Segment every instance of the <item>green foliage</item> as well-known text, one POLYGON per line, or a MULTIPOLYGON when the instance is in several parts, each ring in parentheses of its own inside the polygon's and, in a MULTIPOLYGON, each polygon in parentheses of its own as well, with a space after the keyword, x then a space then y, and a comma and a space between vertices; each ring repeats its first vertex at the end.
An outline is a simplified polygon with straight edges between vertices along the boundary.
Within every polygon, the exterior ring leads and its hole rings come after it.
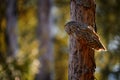
POLYGON ((8 57, 7 54, 10 54, 7 52, 8 46, 6 36, 6 18, 5 14, 6 10, 6 3, 0 3, 1 4, 0 7, 0 80, 19 80, 17 79, 24 80, 34 80, 35 75, 38 71, 39 65, 39 61, 37 59, 39 55, 38 52, 38 42, 35 35, 36 34, 35 30, 37 22, 36 15, 35 17, 36 12, 35 5, 33 6, 32 4, 30 7, 30 5, 26 7, 26 5, 31 4, 31 2, 29 3, 28 1, 23 7, 22 1, 26 1, 24 0, 19 0, 18 3, 18 14, 19 12, 18 19, 18 24, 17 28, 18 30, 16 31, 18 35, 18 39, 19 49, 17 54, 16 57, 11 57, 13 56, 8 57))

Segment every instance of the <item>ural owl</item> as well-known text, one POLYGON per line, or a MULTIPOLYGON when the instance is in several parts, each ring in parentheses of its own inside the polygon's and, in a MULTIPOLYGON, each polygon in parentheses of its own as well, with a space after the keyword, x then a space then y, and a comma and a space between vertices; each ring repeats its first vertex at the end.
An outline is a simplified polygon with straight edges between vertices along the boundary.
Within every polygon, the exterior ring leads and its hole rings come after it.
POLYGON ((73 21, 68 22, 65 26, 65 30, 68 34, 68 35, 72 36, 82 43, 83 44, 85 44, 93 49, 100 50, 105 50, 105 48, 101 42, 98 35, 97 34, 92 27, 93 26, 89 26, 82 24, 78 23, 80 22, 73 21))

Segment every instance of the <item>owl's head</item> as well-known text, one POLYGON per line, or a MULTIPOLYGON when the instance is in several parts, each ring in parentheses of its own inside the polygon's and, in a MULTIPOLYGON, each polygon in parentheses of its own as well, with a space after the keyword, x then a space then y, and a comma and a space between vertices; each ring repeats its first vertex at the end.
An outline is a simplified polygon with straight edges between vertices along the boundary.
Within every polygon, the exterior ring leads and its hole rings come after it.
POLYGON ((79 23, 75 21, 71 21, 67 23, 66 22, 65 29, 65 30, 69 35, 75 32, 79 26, 79 23))

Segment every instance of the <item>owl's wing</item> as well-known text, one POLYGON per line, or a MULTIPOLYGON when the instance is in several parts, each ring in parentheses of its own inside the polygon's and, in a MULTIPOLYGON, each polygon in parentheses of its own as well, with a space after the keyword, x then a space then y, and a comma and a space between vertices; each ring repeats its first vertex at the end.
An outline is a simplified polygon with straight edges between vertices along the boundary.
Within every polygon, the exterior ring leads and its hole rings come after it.
POLYGON ((78 40, 79 38, 79 41, 84 41, 84 43, 87 43, 85 44, 92 48, 98 50, 105 50, 105 49, 98 36, 95 32, 92 31, 87 29, 82 29, 84 30, 76 31, 75 33, 77 37, 78 40))
POLYGON ((100 40, 99 36, 94 32, 90 32, 90 34, 88 31, 88 36, 84 36, 86 37, 90 37, 88 38, 86 38, 88 43, 87 42, 88 46, 89 46, 94 49, 99 50, 105 50, 105 48, 100 40))

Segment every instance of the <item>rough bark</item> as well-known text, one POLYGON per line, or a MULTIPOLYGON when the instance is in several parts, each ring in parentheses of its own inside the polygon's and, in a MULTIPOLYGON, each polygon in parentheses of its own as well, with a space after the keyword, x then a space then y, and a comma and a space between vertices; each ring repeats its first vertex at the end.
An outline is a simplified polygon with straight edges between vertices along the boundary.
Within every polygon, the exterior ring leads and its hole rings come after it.
POLYGON ((41 0, 38 0, 38 25, 37 32, 37 36, 39 39, 40 44, 39 51, 40 49, 40 54, 41 54, 39 59, 40 61, 40 67, 39 72, 36 77, 36 80, 52 80, 53 76, 52 78, 52 71, 53 61, 52 63, 53 59, 53 55, 52 46, 51 36, 51 32, 50 28, 51 26, 50 21, 50 17, 51 1, 49 0, 43 0, 45 1, 41 0))
POLYGON ((6 33, 7 31, 7 37, 8 51, 8 55, 11 56, 15 56, 17 52, 18 47, 17 42, 17 32, 16 34, 17 30, 17 26, 16 28, 17 24, 17 6, 16 6, 17 4, 16 0, 7 0, 7 7, 6 12, 7 24, 7 28, 6 26, 7 30, 6 33))
MULTIPOLYGON (((69 39, 70 41, 70 46, 69 44, 70 49, 69 60, 69 80, 94 80, 94 73, 96 65, 95 66, 94 54, 94 50, 86 45, 82 44, 78 41, 72 36, 71 35, 69 39)), ((72 21, 76 21, 82 24, 89 25, 91 25, 95 30, 95 4, 94 0, 71 0, 71 7, 70 11, 71 15, 71 19, 72 21)))

